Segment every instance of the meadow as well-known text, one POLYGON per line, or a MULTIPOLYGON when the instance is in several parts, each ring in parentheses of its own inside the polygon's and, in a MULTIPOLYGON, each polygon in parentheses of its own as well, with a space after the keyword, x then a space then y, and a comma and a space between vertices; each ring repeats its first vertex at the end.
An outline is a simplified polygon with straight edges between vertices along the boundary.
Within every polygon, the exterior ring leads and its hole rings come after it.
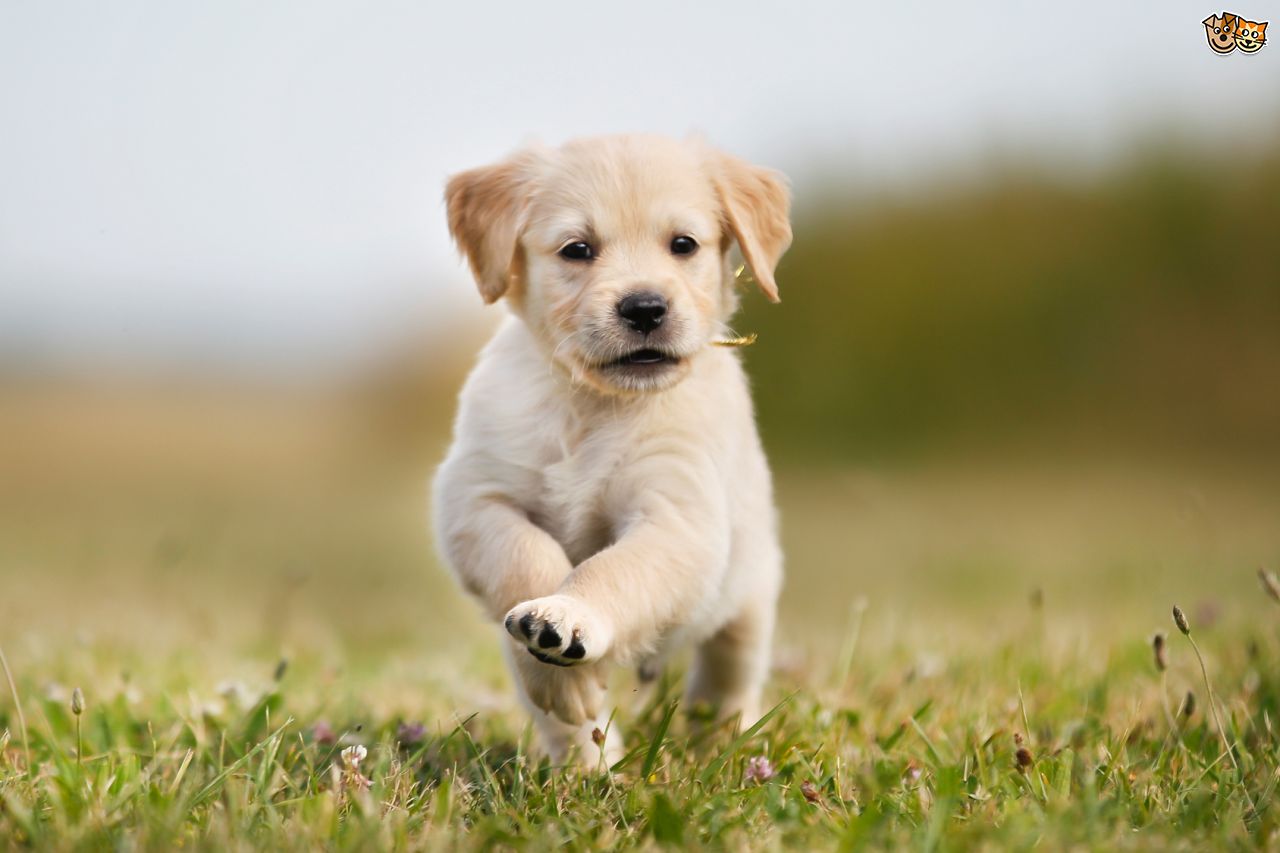
POLYGON ((1280 846, 1280 603, 1258 570, 1280 571, 1280 286, 1265 264, 1214 264, 1205 244, 1265 243, 1279 218, 1280 158, 1259 158, 1253 188, 1153 156, 1084 184, 1015 177, 990 190, 942 189, 922 199, 830 200, 797 213, 797 245, 781 269, 782 306, 749 298, 739 331, 761 333, 744 355, 755 385, 764 440, 775 463, 788 569, 766 720, 738 735, 680 703, 681 660, 649 688, 620 672, 611 686, 629 755, 610 773, 567 772, 538 757, 500 661, 498 638, 436 562, 427 523, 427 480, 446 443, 453 394, 476 340, 429 340, 377 377, 310 390, 180 379, 162 383, 55 380, 0 372, 0 848, 57 849, 591 849, 681 846, 697 849, 1272 849, 1280 846), (1173 606, 1185 611, 1190 637, 1174 625, 1173 606))
POLYGON ((1115 466, 912 465, 782 470, 780 488, 790 565, 768 719, 742 735, 711 727, 679 703, 679 666, 645 692, 627 672, 613 684, 629 754, 612 776, 563 772, 538 759, 500 664, 496 640, 434 562, 424 521, 424 480, 442 433, 409 456, 350 455, 349 448, 385 447, 386 420, 353 416, 350 401, 198 398, 164 405, 22 391, 5 396, 5 424, 30 452, 5 454, 3 647, 22 717, 6 682, 0 693, 0 836, 7 845, 46 848, 595 848, 673 844, 714 849, 1063 846, 1130 848, 1270 847, 1276 843, 1280 609, 1255 578, 1255 557, 1280 551, 1280 499, 1270 472, 1120 470, 1115 466), (1175 602, 1186 609, 1210 682, 1169 615, 1175 602), (163 416, 165 442, 136 441, 163 416), (1161 670, 1150 642, 1157 631, 1166 637, 1161 670))

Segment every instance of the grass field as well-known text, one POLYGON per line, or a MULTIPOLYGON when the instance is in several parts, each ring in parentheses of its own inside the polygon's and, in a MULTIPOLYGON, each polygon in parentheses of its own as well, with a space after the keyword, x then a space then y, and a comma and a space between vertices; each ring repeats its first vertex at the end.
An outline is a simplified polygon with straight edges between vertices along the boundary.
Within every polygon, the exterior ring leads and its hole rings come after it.
POLYGON ((1274 467, 1207 460, 1022 459, 1000 454, 896 466, 779 471, 789 571, 767 720, 744 735, 704 727, 679 701, 679 666, 646 692, 625 672, 613 684, 629 754, 612 776, 561 772, 538 759, 501 667, 496 640, 435 564, 425 523, 425 477, 444 440, 437 427, 407 444, 390 418, 359 418, 343 403, 204 397, 158 403, 19 391, 0 399, 0 640, 23 712, 0 680, 0 845, 58 848, 600 848, 665 845, 742 849, 1065 847, 1138 849, 1269 848, 1279 844, 1280 607, 1258 583, 1257 566, 1280 557, 1280 485, 1274 467), (1169 614, 1174 603, 1185 608, 1209 678, 1169 614), (1157 667, 1151 639, 1164 632, 1166 669, 1157 667))

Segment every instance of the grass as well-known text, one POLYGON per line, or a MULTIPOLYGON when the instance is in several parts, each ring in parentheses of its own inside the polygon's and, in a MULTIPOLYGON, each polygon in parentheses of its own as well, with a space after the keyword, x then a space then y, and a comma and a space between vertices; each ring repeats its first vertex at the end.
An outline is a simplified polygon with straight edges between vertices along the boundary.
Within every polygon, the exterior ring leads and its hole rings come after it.
POLYGON ((1033 467, 1002 473, 989 464, 779 471, 789 567, 767 721, 743 735, 705 726, 678 703, 682 661, 645 692, 624 672, 612 684, 628 755, 612 776, 562 771, 536 756, 492 636, 432 562, 423 522, 423 475, 439 448, 439 434, 381 457, 369 450, 389 443, 326 408, 271 415, 265 402, 236 409, 243 425, 197 406, 155 435, 157 413, 71 416, 61 402, 45 425, 39 401, 4 408, 0 415, 28 425, 21 451, 0 458, 0 647, 14 680, 0 683, 0 846, 70 849, 610 848, 673 845, 710 849, 967 848, 1250 849, 1280 845, 1276 799, 1280 773, 1280 608, 1253 574, 1280 551, 1280 501, 1272 470, 1255 464, 1134 470, 1110 462, 1033 467), (1172 605, 1183 604, 1205 668, 1169 616, 1172 605), (1155 631, 1166 633, 1162 670, 1151 648, 1155 631), (357 744, 368 750, 358 763, 342 759, 357 744))
MULTIPOLYGON (((69 692, 19 677, 19 689, 32 721, 30 766, 19 743, 7 741, 0 764, 0 838, 38 847, 474 848, 589 849, 666 844, 733 849, 1017 846, 1140 848, 1265 847, 1277 843, 1276 800, 1280 747, 1272 727, 1280 697, 1280 644, 1273 624, 1245 642, 1248 633, 1222 635, 1213 677, 1225 731, 1240 769, 1229 760, 1201 693, 1200 710, 1169 725, 1161 710, 1161 681, 1141 639, 1107 650, 1088 640, 1051 651, 1029 637, 1002 643, 981 655, 957 654, 933 671, 912 660, 910 649, 859 660, 842 684, 819 662, 775 678, 776 707, 759 726, 736 737, 725 729, 702 730, 680 709, 672 678, 621 710, 629 751, 612 776, 563 771, 530 753, 529 734, 513 707, 448 713, 449 702, 426 691, 416 704, 421 719, 383 712, 364 693, 315 689, 322 676, 307 665, 285 667, 278 680, 266 671, 258 688, 225 687, 225 697, 144 692, 136 685, 103 686, 114 655, 103 651, 69 669, 98 673, 98 684, 86 690, 82 762, 69 692), (353 769, 340 758, 344 745, 366 744, 369 755, 353 769)), ((1200 692, 1194 655, 1176 645, 1169 664, 1178 681, 1200 692)), ((404 677, 393 668, 366 670, 357 683, 368 685, 404 677)), ((497 661, 470 668, 497 684, 497 661)), ((454 683, 455 700, 467 705, 466 678, 454 683)), ((148 678, 192 677, 161 668, 148 678)))

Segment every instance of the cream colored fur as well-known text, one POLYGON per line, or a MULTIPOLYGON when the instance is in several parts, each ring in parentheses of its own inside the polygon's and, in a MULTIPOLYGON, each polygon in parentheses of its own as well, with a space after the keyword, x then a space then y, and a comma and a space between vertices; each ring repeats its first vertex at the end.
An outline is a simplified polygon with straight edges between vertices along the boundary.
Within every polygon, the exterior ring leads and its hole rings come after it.
POLYGON ((766 296, 778 298, 773 269, 790 242, 788 194, 781 177, 692 141, 621 135, 522 151, 504 162, 454 176, 446 190, 450 227, 488 303, 505 297, 510 315, 483 351, 462 392, 453 444, 435 479, 434 512, 439 547, 463 585, 506 630, 503 640, 516 682, 552 758, 593 765, 621 757, 616 730, 601 751, 592 742, 592 729, 607 727, 605 677, 609 667, 659 661, 682 643, 697 647, 687 695, 747 724, 758 717, 782 572, 770 475, 756 430, 747 383, 736 352, 710 344, 725 333, 738 299, 727 252, 736 241, 766 296), (669 303, 661 328, 646 337, 618 316, 619 299, 639 291, 660 293, 669 303), (671 357, 654 369, 613 363, 648 344, 671 357), (591 261, 565 259, 559 250, 571 242, 589 242, 596 254, 591 261), (694 254, 673 254, 672 238, 690 236, 699 246, 694 254))

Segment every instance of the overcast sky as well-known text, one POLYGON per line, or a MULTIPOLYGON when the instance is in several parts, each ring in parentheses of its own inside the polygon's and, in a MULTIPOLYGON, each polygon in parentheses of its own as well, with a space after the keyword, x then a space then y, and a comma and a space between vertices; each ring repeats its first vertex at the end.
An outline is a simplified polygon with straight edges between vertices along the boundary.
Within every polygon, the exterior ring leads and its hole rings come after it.
MULTIPOLYGON (((724 147, 794 175, 800 203, 819 175, 897 184, 1002 152, 1064 164, 1097 163, 1155 124, 1203 139, 1258 140, 1273 134, 1280 87, 1280 48, 1218 58, 1208 50, 1200 20, 1217 9, 1182 0, 1134 3, 787 2, 502 3, 246 2, 0 0, 0 359, 69 365, 207 363, 262 371, 355 361, 407 328, 469 320, 481 310, 448 241, 439 194, 447 173, 495 159, 531 136, 553 143, 578 134, 638 130, 683 134, 698 129, 724 147)), ((1245 17, 1280 18, 1274 0, 1250 0, 1245 17)))

